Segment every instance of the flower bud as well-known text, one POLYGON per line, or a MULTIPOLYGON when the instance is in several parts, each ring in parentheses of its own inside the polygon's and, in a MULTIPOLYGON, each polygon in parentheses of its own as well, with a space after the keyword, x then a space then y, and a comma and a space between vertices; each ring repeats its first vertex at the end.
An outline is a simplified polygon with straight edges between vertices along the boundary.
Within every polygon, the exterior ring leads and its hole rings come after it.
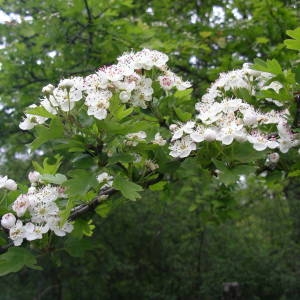
POLYGON ((41 176, 39 172, 35 171, 31 171, 33 172, 29 172, 28 177, 28 178, 30 182, 31 183, 35 183, 39 181, 40 180, 40 176, 41 176))
POLYGON ((254 112, 245 112, 244 114, 243 121, 246 126, 250 126, 256 124, 257 124, 258 120, 257 119, 257 114, 254 112))
POLYGON ((42 92, 43 93, 47 95, 48 95, 52 94, 55 87, 51 84, 46 85, 48 86, 43 87, 42 92))
POLYGON ((270 154, 269 153, 268 158, 271 163, 277 163, 279 161, 280 155, 276 152, 270 154))
POLYGON ((65 80, 61 80, 59 84, 59 87, 65 89, 69 89, 73 87, 74 83, 75 82, 71 79, 63 79, 65 80))
POLYGON ((216 140, 217 135, 215 130, 208 128, 207 128, 204 133, 204 140, 208 141, 212 141, 216 140))
POLYGON ((5 184, 4 187, 9 190, 13 191, 17 189, 17 185, 15 181, 11 179, 8 179, 5 184))
POLYGON ((169 127, 170 130, 173 131, 177 129, 178 127, 179 126, 175 124, 171 124, 169 127))
POLYGON ((131 95, 130 93, 126 91, 122 91, 119 95, 119 97, 122 103, 127 103, 129 100, 131 96, 131 95))
POLYGON ((6 213, 8 214, 3 215, 1 220, 1 224, 3 228, 9 229, 15 225, 16 221, 16 217, 11 213, 6 213))

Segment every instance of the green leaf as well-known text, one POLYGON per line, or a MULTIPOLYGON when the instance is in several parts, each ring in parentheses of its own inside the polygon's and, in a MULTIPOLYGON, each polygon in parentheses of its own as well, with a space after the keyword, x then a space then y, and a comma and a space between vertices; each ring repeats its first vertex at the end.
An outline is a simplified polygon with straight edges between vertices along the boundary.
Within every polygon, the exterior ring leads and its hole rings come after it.
POLYGON ((61 164, 63 157, 60 155, 58 154, 54 156, 55 161, 53 162, 55 163, 49 163, 50 158, 45 158, 43 162, 43 163, 42 167, 38 162, 34 161, 32 163, 36 171, 37 171, 42 174, 49 174, 53 175, 56 174, 61 164))
POLYGON ((41 180, 45 182, 50 183, 61 185, 63 183, 67 180, 67 177, 65 175, 57 173, 58 174, 53 175, 49 174, 45 174, 41 175, 41 180))
POLYGON ((192 118, 192 114, 188 112, 184 112, 183 110, 178 107, 175 107, 173 108, 177 116, 180 120, 180 121, 185 122, 191 119, 192 118))
POLYGON ((257 43, 261 44, 265 44, 269 42, 270 41, 269 38, 263 37, 257 37, 256 40, 257 43))
POLYGON ((92 220, 77 219, 74 224, 74 228, 71 234, 74 238, 80 239, 84 236, 89 236, 89 237, 93 235, 93 230, 95 229, 95 225, 93 225, 92 220))
POLYGON ((96 246, 95 247, 95 242, 91 239, 78 239, 70 237, 70 238, 67 239, 65 243, 65 249, 71 256, 76 257, 82 257, 86 251, 94 249, 96 246))
POLYGON ((48 127, 44 125, 38 125, 35 127, 36 131, 36 139, 32 142, 30 146, 31 146, 32 150, 35 150, 43 144, 51 140, 56 140, 54 139, 62 138, 64 135, 64 128, 62 123, 60 119, 56 118, 52 119, 48 127))
POLYGON ((0 256, 0 276, 3 276, 8 274, 11 273, 20 271, 23 267, 26 267, 31 268, 37 270, 42 270, 42 268, 41 267, 37 265, 37 261, 34 255, 28 250, 24 248, 18 247, 11 247, 13 248, 9 248, 7 252, 1 255, 0 256))
POLYGON ((182 90, 181 92, 181 90, 177 90, 174 94, 175 99, 176 98, 178 98, 182 101, 179 102, 182 103, 190 100, 192 95, 193 89, 189 88, 191 89, 182 90))
POLYGON ((231 161, 238 161, 243 163, 252 162, 259 159, 262 159, 266 157, 266 155, 265 151, 257 151, 253 149, 252 145, 249 144, 251 143, 233 143, 229 149, 228 150, 227 158, 231 161))
POLYGON ((90 188, 95 187, 98 183, 95 174, 89 171, 81 169, 77 169, 68 173, 68 175, 72 178, 63 183, 63 186, 67 187, 67 191, 68 195, 73 196, 83 196, 88 192, 90 188))
POLYGON ((263 90, 259 91, 258 96, 258 98, 262 99, 269 98, 270 98, 274 100, 278 100, 283 102, 288 100, 289 98, 290 100, 290 95, 287 93, 285 89, 280 89, 279 93, 278 93, 272 89, 266 89, 268 90, 263 90))
POLYGON ((300 170, 295 170, 293 171, 292 171, 288 173, 288 177, 296 177, 300 176, 300 170))
POLYGON ((255 172, 256 168, 256 166, 248 165, 239 165, 231 167, 228 167, 225 162, 212 159, 214 160, 212 160, 215 165, 220 171, 219 177, 220 181, 224 183, 225 185, 236 184, 239 179, 241 175, 248 175, 255 172))
POLYGON ((200 30, 199 35, 204 38, 210 37, 213 33, 214 32, 208 31, 201 31, 200 30))
POLYGON ((109 203, 101 203, 100 206, 99 204, 95 210, 96 213, 103 218, 106 218, 111 210, 111 204, 109 203))
POLYGON ((253 69, 265 72, 268 72, 277 75, 283 74, 282 68, 276 59, 268 60, 266 62, 260 59, 257 58, 253 60, 255 64, 252 67, 253 69))
POLYGON ((130 181, 126 178, 121 176, 122 175, 119 175, 114 178, 113 187, 121 192, 124 197, 130 200, 131 200, 135 201, 137 198, 141 198, 140 194, 137 192, 143 191, 143 189, 141 186, 130 181))
POLYGON ((40 106, 37 107, 31 108, 30 107, 25 110, 25 113, 28 114, 36 115, 48 118, 52 118, 56 116, 52 114, 47 111, 44 107, 40 106))
POLYGON ((284 43, 287 47, 287 48, 292 50, 296 50, 300 51, 300 27, 299 27, 294 30, 287 30, 287 35, 288 35, 294 39, 288 39, 284 41, 284 43))
POLYGON ((162 181, 158 182, 149 186, 149 189, 153 191, 159 191, 163 190, 165 186, 168 182, 166 181, 162 181))
POLYGON ((110 100, 110 105, 109 109, 112 114, 117 120, 121 120, 123 119, 132 113, 134 109, 133 107, 126 109, 126 106, 120 102, 118 95, 114 95, 110 100))
POLYGON ((118 153, 120 154, 113 155, 113 156, 109 158, 109 161, 108 159, 109 165, 110 165, 114 164, 118 162, 124 163, 128 163, 133 162, 135 158, 130 154, 124 153, 118 153))
POLYGON ((70 215, 72 208, 74 207, 75 199, 74 197, 68 197, 66 205, 64 209, 60 211, 60 222, 59 226, 62 227, 68 219, 70 215))

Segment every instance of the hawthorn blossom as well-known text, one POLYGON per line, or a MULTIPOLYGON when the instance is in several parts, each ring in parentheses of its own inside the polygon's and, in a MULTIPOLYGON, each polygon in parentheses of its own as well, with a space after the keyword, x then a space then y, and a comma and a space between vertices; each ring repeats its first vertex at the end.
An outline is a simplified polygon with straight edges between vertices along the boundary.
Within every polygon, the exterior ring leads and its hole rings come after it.
POLYGON ((102 184, 102 188, 107 188, 112 187, 113 181, 113 176, 111 176, 106 172, 102 172, 104 173, 99 174, 96 178, 99 183, 102 184))
POLYGON ((40 173, 36 171, 31 171, 33 172, 29 172, 28 177, 29 180, 31 184, 35 184, 35 183, 39 182, 40 178, 41 178, 41 174, 40 173))
POLYGON ((159 165, 152 160, 148 159, 149 160, 145 160, 144 163, 145 167, 151 170, 152 171, 153 171, 159 168, 159 165))
POLYGON ((60 219, 57 215, 56 217, 50 217, 48 220, 47 225, 48 225, 50 230, 54 232, 55 234, 56 235, 61 237, 66 235, 66 233, 70 233, 73 229, 74 228, 72 224, 68 222, 65 222, 61 227, 60 223, 60 219))
MULTIPOLYGON (((50 83, 41 90, 45 96, 40 101, 40 105, 50 113, 54 115, 59 115, 60 111, 67 112, 74 110, 76 102, 83 100, 84 104, 87 108, 86 112, 88 116, 92 116, 97 119, 101 120, 106 119, 109 113, 110 100, 113 94, 119 95, 120 103, 124 103, 129 106, 138 107, 146 110, 153 98, 153 81, 159 79, 162 83, 162 88, 168 89, 168 80, 172 80, 172 87, 182 90, 188 89, 191 85, 188 81, 184 81, 179 77, 168 69, 166 64, 169 56, 156 50, 144 49, 142 51, 125 53, 119 57, 117 63, 107 66, 100 67, 98 71, 85 77, 75 77, 62 79, 56 88, 50 83), (147 71, 152 69, 157 69, 158 73, 156 78, 150 78, 147 71)), ((26 114, 26 118, 19 125, 22 130, 31 130, 35 125, 45 123, 48 119, 37 115, 26 114)))
POLYGON ((12 206, 13 211, 17 214, 18 217, 20 217, 24 215, 27 210, 27 209, 30 205, 29 199, 27 195, 22 194, 17 197, 17 198, 14 202, 12 206))
MULTIPOLYGON (((60 210, 56 202, 60 198, 65 198, 64 188, 57 186, 47 185, 40 188, 35 186, 31 186, 26 194, 22 194, 17 197, 12 206, 13 211, 15 211, 17 216, 20 218, 26 213, 26 218, 30 218, 24 225, 20 219, 17 220, 13 214, 7 214, 2 217, 1 223, 3 227, 10 229, 10 237, 16 246, 20 245, 24 239, 31 241, 37 239, 41 239, 43 235, 50 230, 54 232, 57 235, 62 236, 69 232, 71 232, 73 228, 72 224, 68 222, 61 226, 60 210)), ((31 172, 29 178, 35 183, 38 178, 39 173, 31 172)))
POLYGON ((8 190, 11 190, 12 191, 17 189, 17 185, 15 181, 11 179, 10 179, 6 176, 0 176, 0 189, 4 188, 8 190))
POLYGON ((160 146, 163 146, 168 142, 164 139, 163 138, 159 132, 157 133, 156 133, 153 141, 151 142, 154 144, 156 144, 160 146))
POLYGON ((25 232, 22 221, 21 220, 17 220, 16 224, 9 229, 9 236, 10 238, 13 242, 15 246, 19 246, 22 244, 23 240, 25 237, 25 232))
POLYGON ((7 213, 3 215, 1 219, 1 226, 7 229, 9 229, 15 225, 16 221, 16 217, 11 213, 7 213))
POLYGON ((280 157, 280 155, 276 152, 272 152, 274 153, 270 153, 267 157, 267 161, 273 164, 275 164, 279 161, 280 157))
POLYGON ((24 230, 24 236, 28 241, 32 241, 38 239, 42 239, 43 235, 49 231, 49 227, 48 224, 42 225, 37 225, 30 222, 29 222, 25 224, 23 228, 24 230))
POLYGON ((184 124, 180 123, 176 124, 172 124, 170 125, 170 129, 173 134, 172 139, 172 141, 176 140, 182 137, 184 133, 185 133, 189 134, 193 132, 193 129, 195 125, 195 122, 191 121, 188 121, 188 122, 184 124))
POLYGON ((267 136, 257 131, 256 131, 250 135, 247 136, 247 140, 251 143, 253 144, 253 148, 258 151, 262 151, 266 149, 267 148, 274 149, 278 147, 279 145, 277 141, 275 140, 269 140, 267 136))
MULTIPOLYGON (((236 92, 241 89, 248 91, 250 97, 254 98, 261 89, 272 89, 278 93, 282 87, 280 83, 272 80, 272 75, 268 73, 259 71, 252 70, 250 64, 244 64, 243 68, 225 73, 221 73, 219 77, 211 86, 201 100, 196 103, 195 108, 198 113, 195 121, 191 120, 180 126, 171 124, 170 128, 172 135, 171 141, 173 142, 188 133, 193 142, 198 143, 206 141, 219 141, 224 145, 229 145, 235 141, 242 142, 249 141, 255 150, 262 151, 268 148, 273 149, 278 149, 285 154, 292 147, 299 145, 299 138, 298 134, 292 133, 290 126, 286 121, 289 117, 289 112, 287 109, 262 111, 255 106, 252 101, 248 103, 249 99, 236 98, 236 92), (271 124, 277 125, 277 134, 273 132, 275 127, 271 124)), ((173 143, 170 155, 175 156, 180 155, 174 149, 173 143)), ((259 99, 261 104, 265 100, 267 104, 274 99, 259 99)), ((278 104, 274 103, 278 106, 282 106, 282 103, 278 104)))
POLYGON ((169 148, 171 150, 170 154, 172 157, 176 157, 183 158, 189 156, 189 153, 190 155, 191 151, 196 150, 196 145, 192 139, 188 135, 183 137, 182 138, 175 141, 169 148))
MULTIPOLYGON (((29 130, 33 128, 37 125, 42 124, 48 119, 46 118, 41 116, 30 114, 25 113, 26 118, 19 124, 19 128, 23 130, 29 130)), ((29 108, 33 108, 38 107, 35 105, 30 105, 29 108)))
POLYGON ((133 147, 137 146, 139 142, 144 142, 147 136, 147 135, 144 131, 140 131, 135 133, 130 133, 126 135, 126 139, 125 144, 129 146, 133 146, 133 147))
POLYGON ((86 98, 85 103, 88 107, 87 113, 88 115, 92 115, 96 118, 100 120, 102 120, 106 118, 107 114, 107 110, 109 107, 109 100, 112 96, 111 92, 107 90, 100 90, 102 91, 95 92, 91 92, 86 98))

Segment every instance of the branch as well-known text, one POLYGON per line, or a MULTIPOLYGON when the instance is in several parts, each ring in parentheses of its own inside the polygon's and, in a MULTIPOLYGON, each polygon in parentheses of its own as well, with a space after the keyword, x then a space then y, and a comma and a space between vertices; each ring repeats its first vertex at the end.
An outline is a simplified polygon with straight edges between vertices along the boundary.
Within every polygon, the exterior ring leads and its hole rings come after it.
POLYGON ((107 188, 102 190, 101 190, 98 196, 89 202, 90 203, 80 205, 72 209, 71 213, 68 219, 69 220, 71 221, 90 211, 93 211, 103 200, 105 196, 109 196, 117 192, 115 189, 111 188, 107 188))

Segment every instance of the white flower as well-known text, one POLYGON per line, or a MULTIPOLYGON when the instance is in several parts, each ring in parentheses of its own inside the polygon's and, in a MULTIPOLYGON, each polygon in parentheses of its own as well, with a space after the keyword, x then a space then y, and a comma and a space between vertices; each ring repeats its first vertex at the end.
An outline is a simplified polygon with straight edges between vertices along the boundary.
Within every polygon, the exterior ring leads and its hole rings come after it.
POLYGON ((3 188, 7 189, 12 191, 17 189, 17 185, 15 181, 11 179, 7 179, 9 178, 6 176, 2 177, 1 175, 0 177, 0 189, 3 188))
POLYGON ((268 161, 272 163, 277 163, 279 161, 280 155, 276 152, 272 152, 274 153, 269 154, 267 158, 268 161))
POLYGON ((131 93, 126 91, 122 91, 119 95, 119 97, 122 103, 127 103, 129 101, 131 97, 131 93))
POLYGON ((53 94, 49 96, 49 98, 48 99, 53 107, 59 107, 62 111, 66 112, 71 111, 74 107, 76 102, 82 99, 83 95, 82 92, 84 88, 83 79, 84 78, 78 77, 73 77, 75 78, 63 80, 59 86, 53 90, 53 94), (73 85, 70 87, 71 83, 71 81, 73 85))
POLYGON ((65 89, 71 89, 74 85, 74 81, 71 79, 64 79, 60 81, 58 85, 60 88, 65 89))
POLYGON ((238 125, 234 122, 228 124, 226 124, 220 129, 219 134, 217 137, 217 140, 221 141, 223 145, 230 145, 236 137, 236 139, 243 139, 244 134, 243 129, 243 125, 238 125))
POLYGON ((47 220, 51 217, 57 216, 59 212, 59 209, 55 202, 51 202, 47 203, 43 202, 38 202, 40 203, 36 203, 35 206, 32 207, 30 211, 31 216, 31 220, 36 223, 44 223, 49 221, 47 220))
POLYGON ((274 81, 269 84, 269 85, 262 87, 262 90, 272 89, 277 93, 279 93, 280 89, 283 87, 282 84, 276 81, 274 81))
POLYGON ((51 84, 47 84, 49 85, 43 87, 42 89, 42 93, 43 93, 47 95, 53 94, 52 93, 55 87, 51 84))
POLYGON ((216 140, 217 136, 217 133, 216 129, 212 128, 209 128, 205 129, 203 136, 204 134, 204 140, 208 141, 212 141, 216 140))
POLYGON ((87 93, 96 92, 102 90, 107 89, 108 84, 108 80, 104 72, 103 71, 99 71, 95 74, 92 74, 86 77, 85 76, 84 84, 84 88, 87 93))
POLYGON ((30 222, 28 223, 27 223, 23 226, 24 232, 24 236, 28 241, 32 241, 38 239, 42 239, 43 235, 49 231, 49 227, 47 224, 43 225, 37 225, 30 222))
POLYGON ((254 134, 248 135, 247 138, 248 141, 253 144, 253 148, 258 151, 262 151, 266 149, 267 148, 274 149, 278 147, 279 145, 277 141, 275 140, 270 140, 263 134, 259 132, 254 132, 254 134))
POLYGON ((173 76, 167 75, 163 75, 165 76, 159 76, 158 79, 161 87, 165 90, 169 90, 173 88, 175 84, 175 78, 173 76))
POLYGON ((6 182, 4 187, 9 190, 13 191, 17 189, 17 185, 15 181, 11 179, 8 179, 6 182))
POLYGON ((298 141, 294 141, 288 138, 280 138, 278 141, 279 144, 279 148, 282 153, 287 153, 290 149, 291 148, 297 145, 298 143, 299 145, 298 141))
POLYGON ((112 94, 110 91, 106 90, 100 90, 102 91, 95 92, 91 92, 86 98, 85 103, 88 107, 87 113, 88 115, 92 115, 96 118, 100 120, 102 120, 106 118, 107 114, 107 110, 109 107, 109 99, 111 98, 112 94))
POLYGON ((33 172, 29 172, 28 177, 29 180, 31 184, 39 182, 40 178, 41 178, 41 174, 40 173, 36 171, 31 171, 33 172))
POLYGON ((197 126, 196 130, 193 131, 190 135, 191 139, 195 142, 199 143, 203 141, 204 141, 204 132, 205 128, 202 126, 197 126))
POLYGON ((45 98, 41 101, 41 106, 45 108, 46 110, 52 114, 56 115, 57 113, 57 109, 56 111, 55 105, 52 104, 49 99, 45 98))
POLYGON ((146 167, 152 171, 153 171, 159 168, 159 165, 153 161, 149 159, 150 160, 145 160, 144 164, 145 164, 146 167))
POLYGON ((172 145, 168 148, 171 150, 170 155, 174 157, 178 157, 183 158, 189 156, 189 153, 190 155, 191 151, 196 150, 196 145, 190 137, 191 136, 185 136, 180 139, 175 141, 173 145, 172 145))
POLYGON ((105 184, 101 187, 103 188, 112 187, 113 181, 113 176, 111 176, 106 172, 102 172, 104 173, 99 174, 96 179, 97 179, 97 180, 100 184, 104 183, 105 184))
POLYGON ((113 81, 118 81, 123 79, 124 76, 123 71, 121 66, 117 65, 113 65, 109 66, 106 66, 99 69, 99 72, 103 72, 101 74, 105 75, 106 79, 115 82, 113 81))
POLYGON ((154 144, 156 144, 160 146, 164 146, 165 145, 167 141, 164 139, 163 138, 160 133, 156 133, 153 141, 151 142, 154 144))
POLYGON ((140 131, 135 133, 130 133, 126 135, 127 142, 126 140, 125 144, 129 146, 137 146, 139 142, 145 141, 147 135, 144 131, 140 131))
POLYGON ((15 225, 16 221, 16 217, 11 213, 6 213, 6 214, 2 216, 1 223, 2 227, 3 227, 7 229, 9 229, 15 225))
POLYGON ((215 82, 214 85, 219 88, 223 88, 226 91, 244 88, 248 90, 251 90, 251 86, 248 81, 248 80, 243 71, 244 70, 236 70, 225 73, 221 73, 219 77, 215 82))
POLYGON ((138 52, 134 55, 134 59, 135 69, 143 69, 150 70, 153 66, 157 67, 161 69, 165 68, 165 64, 166 64, 168 60, 168 56, 165 54, 155 50, 143 49, 142 51, 138 52))
POLYGON ((66 235, 66 233, 70 233, 73 229, 73 225, 71 223, 67 222, 64 223, 63 226, 60 226, 60 218, 58 217, 52 217, 48 219, 47 225, 49 226, 50 230, 52 230, 56 235, 61 237, 66 235))
POLYGON ((22 194, 17 197, 17 198, 14 202, 12 206, 13 211, 15 211, 18 217, 20 217, 24 215, 27 210, 28 206, 29 208, 30 203, 27 195, 22 194))
POLYGON ((243 114, 243 121, 246 126, 250 126, 255 125, 258 123, 258 114, 253 110, 246 110, 243 114))
MULTIPOLYGON (((47 118, 31 114, 25 114, 26 118, 19 124, 19 128, 23 130, 29 130, 33 128, 35 126, 39 124, 43 124, 47 119, 47 118)), ((33 108, 38 107, 35 105, 30 105, 29 108, 33 108)))
POLYGON ((10 238, 13 242, 15 246, 19 246, 22 244, 23 240, 25 237, 25 232, 22 221, 21 220, 17 220, 16 224, 10 228, 9 233, 10 238))
POLYGON ((180 124, 172 124, 170 125, 170 129, 173 133, 172 139, 171 140, 173 141, 182 137, 184 133, 191 134, 193 131, 194 125, 195 127, 195 122, 193 121, 188 121, 188 122, 184 124, 178 123, 180 124))

